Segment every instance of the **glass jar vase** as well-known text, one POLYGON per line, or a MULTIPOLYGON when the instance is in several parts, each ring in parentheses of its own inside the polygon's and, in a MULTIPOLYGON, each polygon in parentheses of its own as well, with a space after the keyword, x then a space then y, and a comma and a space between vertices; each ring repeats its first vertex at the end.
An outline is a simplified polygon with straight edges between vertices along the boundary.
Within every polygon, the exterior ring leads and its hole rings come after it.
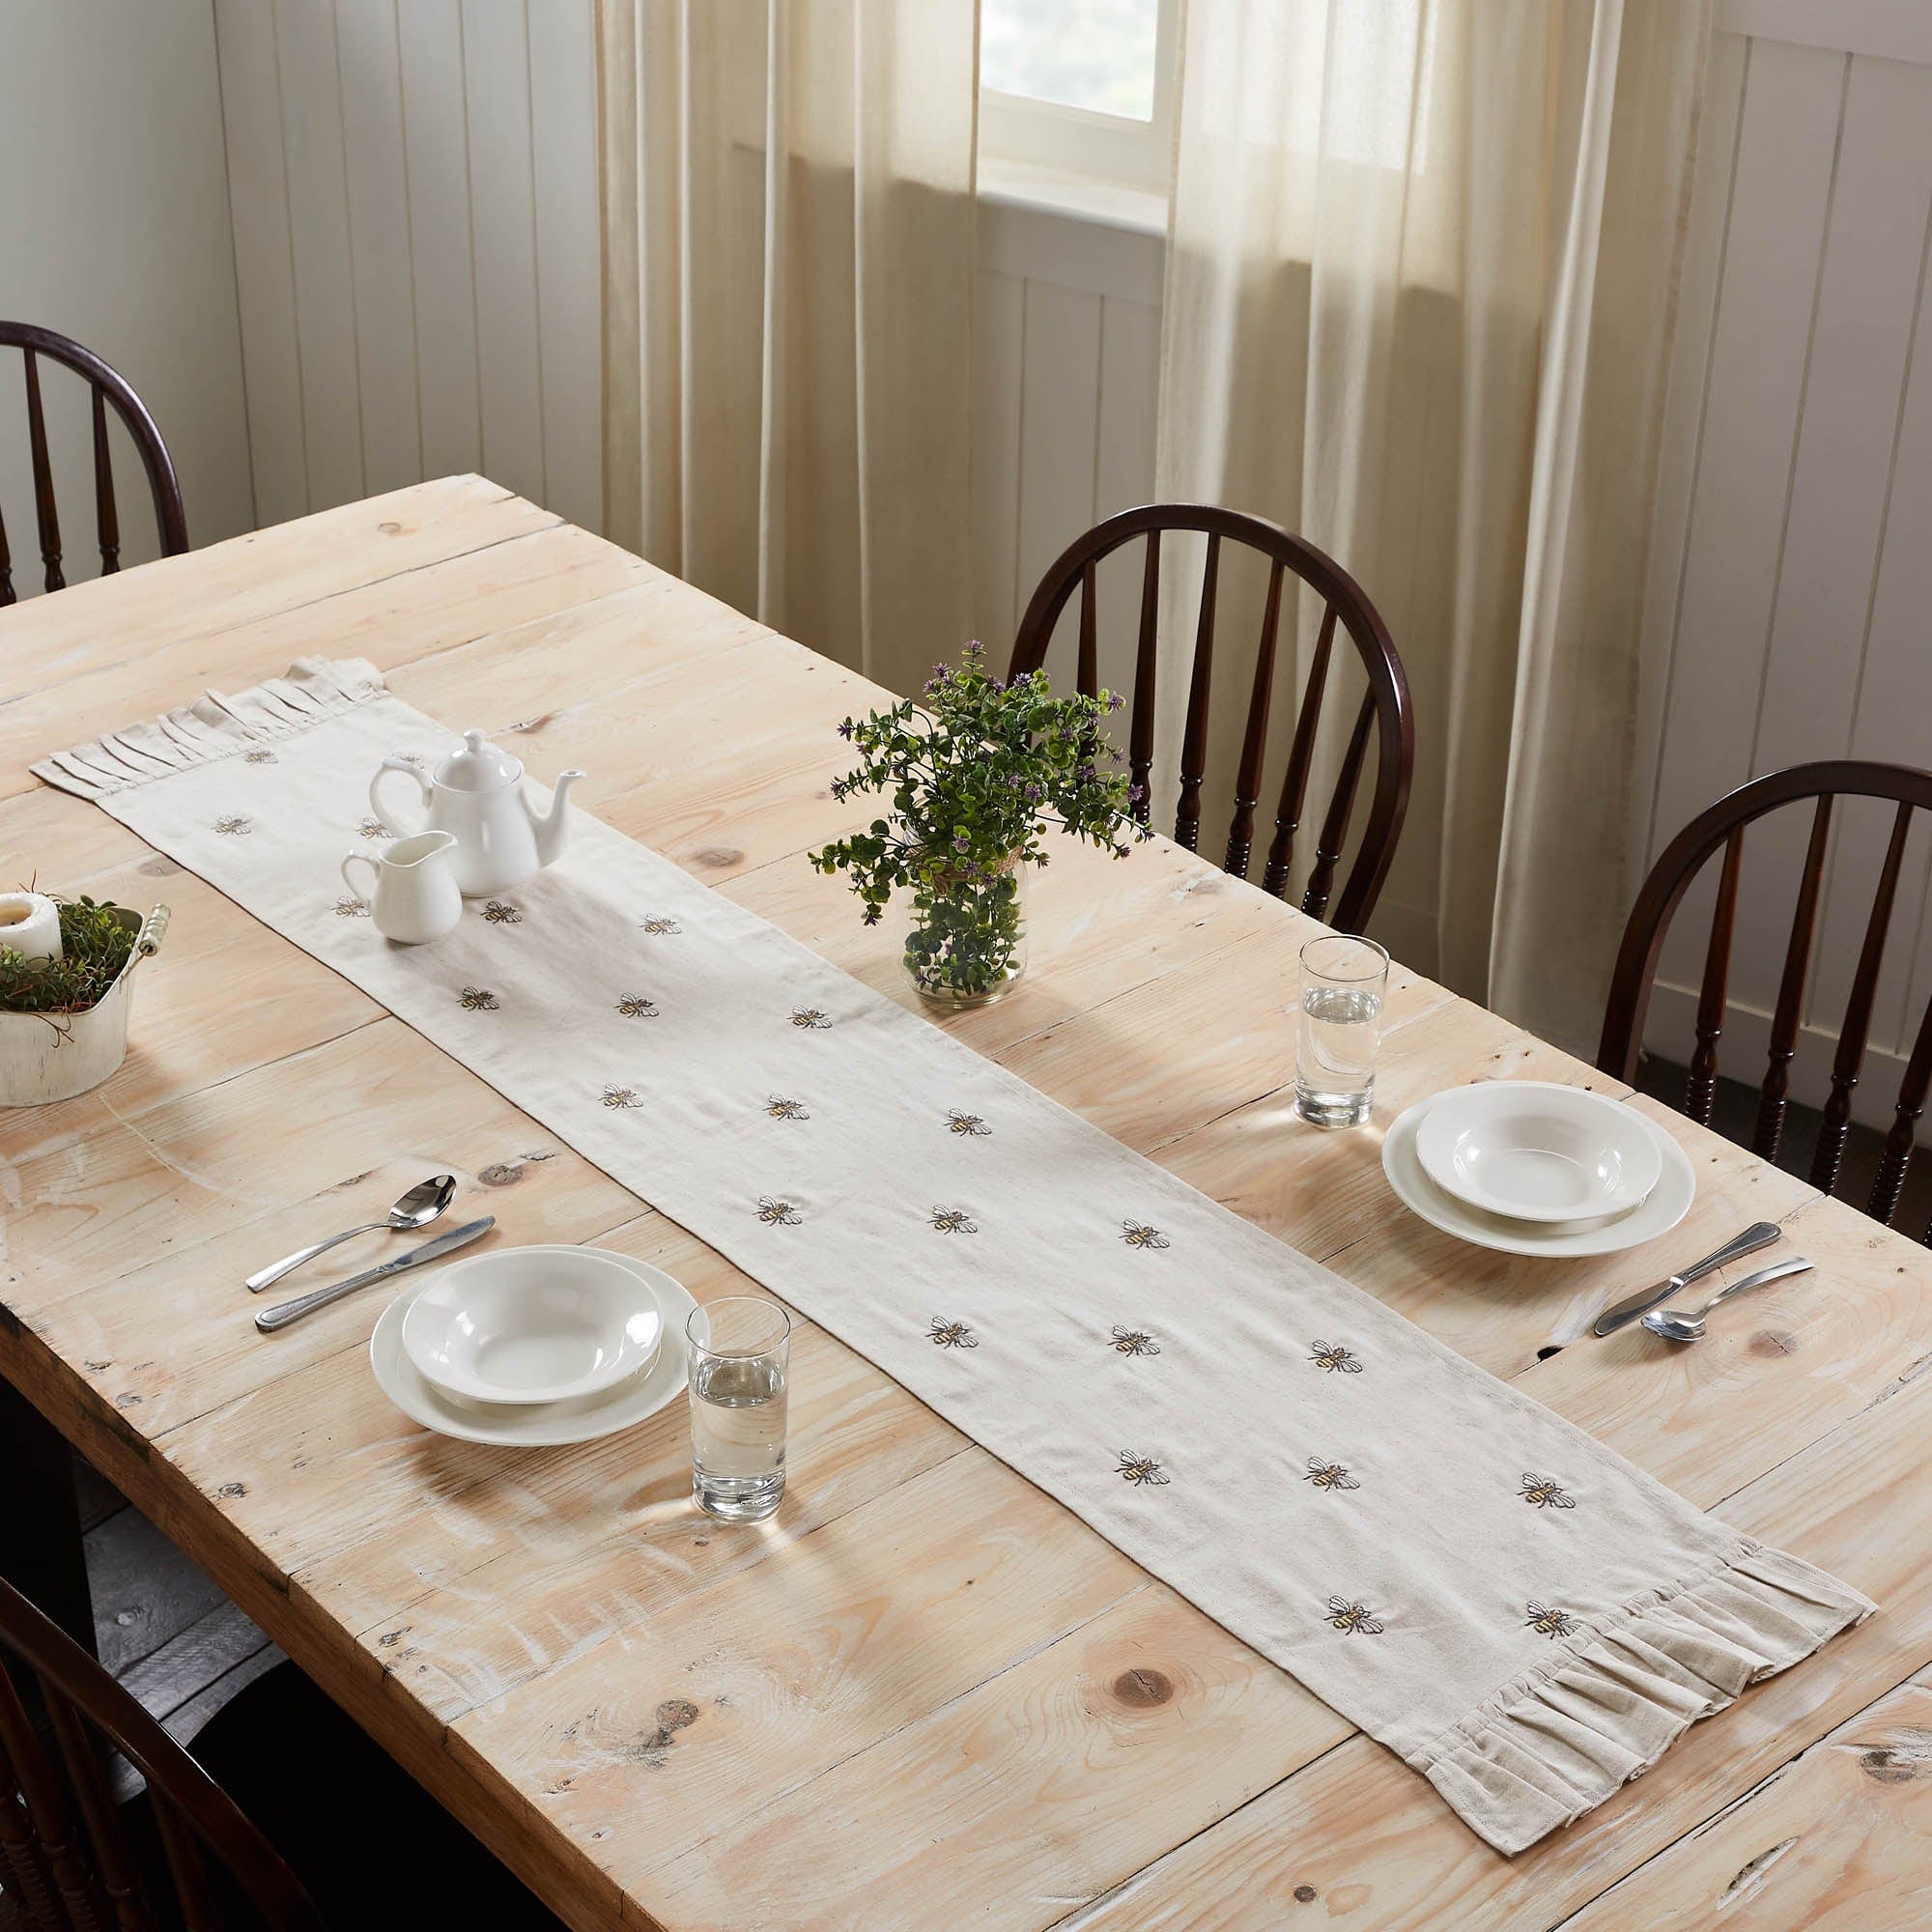
POLYGON ((974 874, 949 870, 914 886, 902 961, 908 980, 923 1001, 936 1009, 958 1011, 998 1001, 1018 981, 1026 966, 1024 867, 1010 857, 994 872, 974 874))

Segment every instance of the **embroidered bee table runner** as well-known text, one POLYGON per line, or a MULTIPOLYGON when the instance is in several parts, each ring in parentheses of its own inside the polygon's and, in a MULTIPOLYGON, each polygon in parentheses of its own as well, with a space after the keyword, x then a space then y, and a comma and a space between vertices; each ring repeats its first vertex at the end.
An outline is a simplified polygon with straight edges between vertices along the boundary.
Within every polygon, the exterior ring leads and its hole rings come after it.
POLYGON ((1651 1762, 1683 1728, 1869 1612, 1866 1599, 1804 1562, 1739 1537, 1506 1383, 636 842, 581 814, 562 859, 430 947, 391 947, 339 882, 344 850, 385 835, 368 815, 368 781, 386 754, 440 761, 456 735, 388 695, 368 665, 306 660, 264 686, 125 729, 35 768, 47 782, 84 795, 383 1003, 606 1171, 838 1337, 1425 1775, 1477 1833, 1508 1854, 1575 1818, 1651 1762))

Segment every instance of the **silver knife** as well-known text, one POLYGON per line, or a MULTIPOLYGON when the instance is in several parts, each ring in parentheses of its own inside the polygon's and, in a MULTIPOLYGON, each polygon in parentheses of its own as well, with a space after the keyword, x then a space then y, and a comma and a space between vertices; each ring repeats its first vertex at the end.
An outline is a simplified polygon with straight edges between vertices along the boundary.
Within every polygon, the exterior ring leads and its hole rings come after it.
POLYGON ((444 1233, 394 1260, 298 1298, 258 1312, 254 1319, 256 1327, 265 1333, 277 1331, 311 1312, 377 1281, 438 1259, 482 1236, 496 1225, 494 1214, 485 1216, 444 1233))
POLYGON ((1686 1286, 1717 1268, 1780 1239, 1782 1231, 1776 1223, 1761 1222, 1751 1226, 1714 1252, 1685 1269, 1615 1305, 1598 1318, 1591 1331, 1601 1338, 1632 1322, 1686 1286))

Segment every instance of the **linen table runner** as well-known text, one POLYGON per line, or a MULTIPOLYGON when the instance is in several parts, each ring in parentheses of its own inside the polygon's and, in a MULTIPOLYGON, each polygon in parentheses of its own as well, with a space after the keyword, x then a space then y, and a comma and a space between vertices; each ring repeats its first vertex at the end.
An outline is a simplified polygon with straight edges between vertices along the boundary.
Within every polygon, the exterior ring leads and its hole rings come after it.
POLYGON ((429 947, 391 947, 338 879, 344 850, 388 836, 368 814, 367 783, 385 754, 440 761, 457 736, 390 696, 369 665, 303 659, 282 678, 117 732, 34 768, 48 782, 85 796, 376 998, 599 1166, 871 1361, 1419 1771, 1492 1845, 1512 1854, 1595 1804, 1650 1763, 1683 1728, 1870 1612, 1868 1600, 1808 1564, 1716 1522, 1542 1406, 657 855, 579 811, 564 857, 429 947))

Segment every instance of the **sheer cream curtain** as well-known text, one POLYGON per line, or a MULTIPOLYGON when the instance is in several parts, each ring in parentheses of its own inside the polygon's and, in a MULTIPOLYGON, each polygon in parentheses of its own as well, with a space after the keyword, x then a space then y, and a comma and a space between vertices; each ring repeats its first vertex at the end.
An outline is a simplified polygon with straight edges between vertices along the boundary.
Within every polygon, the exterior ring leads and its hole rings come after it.
POLYGON ((977 0, 598 0, 606 392, 606 533, 739 608, 896 690, 910 689, 969 633, 969 424, 977 65, 977 0))
POLYGON ((1622 914, 1641 592, 1710 0, 1187 0, 1162 353, 1156 493, 1230 503, 1276 518, 1334 554, 1377 600, 1409 672, 1418 725, 1415 788, 1402 845, 1376 923, 1397 952, 1520 1022, 1590 1053, 1622 914))

